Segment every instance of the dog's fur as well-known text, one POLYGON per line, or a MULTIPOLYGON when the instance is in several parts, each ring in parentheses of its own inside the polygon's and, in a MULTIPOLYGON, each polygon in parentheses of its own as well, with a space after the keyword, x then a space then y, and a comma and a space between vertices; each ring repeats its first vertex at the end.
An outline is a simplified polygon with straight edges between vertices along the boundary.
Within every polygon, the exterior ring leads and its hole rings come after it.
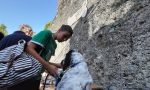
POLYGON ((78 52, 74 50, 70 50, 66 55, 66 57, 64 61, 63 69, 64 71, 67 70, 61 79, 61 80, 58 84, 56 88, 56 90, 91 90, 90 86, 92 83, 93 82, 90 74, 89 73, 87 65, 84 60, 83 56, 78 52))

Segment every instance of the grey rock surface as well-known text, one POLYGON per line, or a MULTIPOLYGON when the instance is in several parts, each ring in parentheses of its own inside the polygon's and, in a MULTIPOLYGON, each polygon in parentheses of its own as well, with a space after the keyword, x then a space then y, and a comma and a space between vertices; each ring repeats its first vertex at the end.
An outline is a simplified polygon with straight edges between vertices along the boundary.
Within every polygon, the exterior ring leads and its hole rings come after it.
MULTIPOLYGON (((91 73, 95 83, 99 86, 102 86, 104 90, 150 90, 150 0, 87 0, 87 11, 85 17, 77 18, 72 26, 74 29, 74 34, 70 41, 70 48, 74 48, 79 50, 84 56, 88 65, 90 73, 91 73)), ((81 8, 83 4, 86 0, 58 0, 58 10, 57 15, 55 18, 53 27, 54 29, 59 27, 63 24, 68 24, 67 19, 71 17, 81 8)))

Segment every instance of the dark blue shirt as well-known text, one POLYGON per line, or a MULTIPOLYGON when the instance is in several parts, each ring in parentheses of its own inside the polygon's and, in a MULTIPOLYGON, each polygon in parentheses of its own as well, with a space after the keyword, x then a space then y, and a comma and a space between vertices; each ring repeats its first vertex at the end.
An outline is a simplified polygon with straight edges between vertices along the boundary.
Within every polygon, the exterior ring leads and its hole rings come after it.
POLYGON ((7 47, 18 44, 18 41, 22 39, 23 39, 27 42, 31 40, 31 37, 26 35, 25 34, 25 33, 21 31, 18 31, 14 32, 14 33, 7 36, 3 38, 0 42, 0 50, 1 50, 7 47))

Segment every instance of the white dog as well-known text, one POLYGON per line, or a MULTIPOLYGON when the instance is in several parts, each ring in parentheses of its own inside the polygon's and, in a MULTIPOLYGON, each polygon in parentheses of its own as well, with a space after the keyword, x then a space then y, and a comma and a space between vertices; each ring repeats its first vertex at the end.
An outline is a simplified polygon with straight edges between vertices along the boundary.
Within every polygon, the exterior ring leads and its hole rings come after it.
POLYGON ((91 75, 89 73, 87 65, 85 61, 84 62, 84 57, 78 52, 74 50, 70 50, 66 55, 66 57, 64 61, 64 65, 63 69, 65 73, 64 74, 59 82, 56 87, 56 90, 91 90, 91 85, 93 81, 91 75))

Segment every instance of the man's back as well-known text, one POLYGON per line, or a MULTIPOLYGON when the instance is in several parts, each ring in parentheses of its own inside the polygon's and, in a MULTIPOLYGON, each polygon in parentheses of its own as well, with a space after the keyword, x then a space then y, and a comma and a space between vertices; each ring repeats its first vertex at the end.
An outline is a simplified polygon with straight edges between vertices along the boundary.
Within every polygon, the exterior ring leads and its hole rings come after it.
POLYGON ((22 39, 23 39, 27 42, 31 40, 31 37, 26 35, 25 34, 25 33, 21 31, 18 31, 14 32, 14 33, 7 36, 3 38, 0 42, 0 50, 1 50, 7 47, 18 44, 18 41, 22 39))

